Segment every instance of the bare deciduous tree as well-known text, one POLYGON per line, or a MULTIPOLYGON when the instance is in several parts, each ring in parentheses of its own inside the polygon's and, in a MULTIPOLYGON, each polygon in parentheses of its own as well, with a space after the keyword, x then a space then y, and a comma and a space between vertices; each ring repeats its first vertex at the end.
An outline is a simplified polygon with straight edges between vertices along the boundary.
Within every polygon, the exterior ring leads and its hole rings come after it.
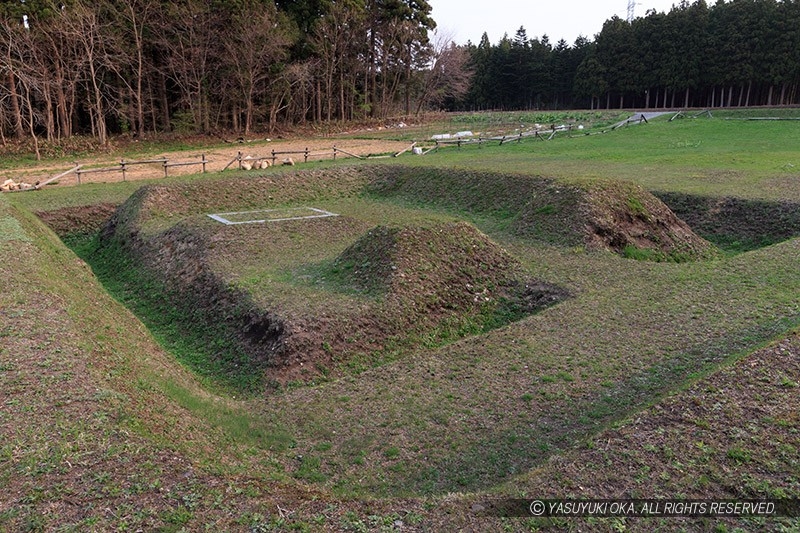
POLYGON ((276 64, 287 58, 287 50, 291 40, 278 24, 278 14, 274 7, 270 8, 262 6, 249 5, 249 9, 244 9, 233 17, 227 32, 222 35, 224 55, 219 60, 227 63, 230 68, 226 69, 235 81, 234 85, 240 96, 240 102, 244 112, 244 121, 243 128, 245 135, 249 134, 253 127, 255 107, 258 100, 264 97, 267 92, 267 83, 276 70, 276 64))
POLYGON ((312 42, 319 58, 324 88, 322 92, 317 91, 317 119, 330 121, 335 117, 342 119, 346 118, 344 91, 345 93, 345 81, 350 59, 354 56, 351 52, 359 46, 359 38, 364 32, 364 11, 357 9, 357 3, 352 2, 338 2, 332 5, 330 10, 317 24, 312 42))
POLYGON ((3 58, 2 70, 4 74, 6 86, 8 90, 8 101, 11 112, 11 119, 13 126, 13 131, 16 138, 21 139, 24 135, 24 129, 22 116, 17 87, 17 78, 15 74, 15 68, 13 60, 14 48, 14 42, 21 29, 21 24, 7 20, 3 20, 0 29, 0 37, 4 51, 3 58))
POLYGON ((168 3, 162 4, 162 11, 159 15, 158 43, 165 56, 161 67, 165 77, 179 89, 180 95, 179 105, 191 113, 193 126, 199 132, 208 132, 210 123, 209 88, 212 65, 212 53, 220 38, 211 0, 187 0, 183 2, 172 4, 168 3))
POLYGON ((89 5, 81 1, 76 1, 69 8, 65 9, 64 24, 65 37, 76 43, 82 54, 78 66, 86 75, 87 95, 86 101, 93 134, 103 146, 108 144, 108 129, 106 121, 106 95, 104 91, 103 75, 107 68, 105 61, 108 52, 104 49, 104 30, 98 12, 89 5))
POLYGON ((422 73, 423 82, 417 103, 416 112, 418 116, 427 106, 440 105, 448 98, 457 99, 465 95, 469 90, 473 74, 468 65, 470 57, 468 50, 455 44, 451 34, 437 32, 434 41, 432 58, 429 68, 422 73))

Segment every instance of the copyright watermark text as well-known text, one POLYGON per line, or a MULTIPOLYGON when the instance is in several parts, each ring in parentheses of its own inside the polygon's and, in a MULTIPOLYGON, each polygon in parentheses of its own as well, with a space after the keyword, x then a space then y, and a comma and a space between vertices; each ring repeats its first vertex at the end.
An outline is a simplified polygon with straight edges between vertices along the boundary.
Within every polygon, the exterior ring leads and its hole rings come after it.
POLYGON ((473 505, 473 511, 484 516, 515 517, 705 517, 800 517, 800 500, 794 499, 759 500, 693 500, 671 499, 621 499, 617 500, 561 499, 508 499, 482 502, 473 505))

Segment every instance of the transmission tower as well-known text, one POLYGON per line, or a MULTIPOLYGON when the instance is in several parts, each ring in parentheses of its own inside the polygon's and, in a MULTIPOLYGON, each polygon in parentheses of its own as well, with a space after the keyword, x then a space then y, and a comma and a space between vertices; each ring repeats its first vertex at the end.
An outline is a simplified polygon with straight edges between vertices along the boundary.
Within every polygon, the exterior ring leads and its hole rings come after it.
POLYGON ((634 15, 635 7, 638 3, 634 0, 629 0, 628 2, 627 13, 627 19, 628 23, 632 23, 634 20, 634 15))

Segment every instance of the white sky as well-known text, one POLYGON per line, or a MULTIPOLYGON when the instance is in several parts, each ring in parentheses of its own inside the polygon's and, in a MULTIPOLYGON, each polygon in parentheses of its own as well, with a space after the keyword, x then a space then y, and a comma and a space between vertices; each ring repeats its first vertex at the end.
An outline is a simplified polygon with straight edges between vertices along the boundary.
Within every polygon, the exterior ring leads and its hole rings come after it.
MULTIPOLYGON (((497 44, 506 32, 512 38, 520 26, 524 26, 529 38, 539 38, 546 33, 553 45, 563 37, 571 46, 578 36, 582 35, 592 40, 601 29, 604 22, 616 14, 625 21, 627 14, 628 0, 427 0, 432 7, 432 16, 437 23, 438 33, 452 34, 452 39, 458 44, 465 44, 469 39, 475 44, 479 43, 483 32, 487 33, 491 44, 497 44)), ((643 17, 648 9, 654 9, 659 12, 668 12, 674 4, 678 4, 681 0, 638 0, 634 16, 643 17)))

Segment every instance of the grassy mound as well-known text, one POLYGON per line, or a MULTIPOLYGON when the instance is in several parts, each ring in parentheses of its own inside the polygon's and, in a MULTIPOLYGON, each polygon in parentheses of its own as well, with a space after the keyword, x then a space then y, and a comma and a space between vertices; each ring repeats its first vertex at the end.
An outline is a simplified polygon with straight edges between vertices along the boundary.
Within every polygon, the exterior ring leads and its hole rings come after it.
POLYGON ((403 317, 407 324, 424 322, 437 323, 458 317, 480 317, 478 321, 483 329, 495 321, 508 321, 532 312, 563 297, 564 292, 543 284, 525 280, 525 275, 519 262, 470 224, 461 222, 427 227, 381 226, 374 228, 343 252, 335 263, 343 278, 357 289, 379 295, 392 313, 403 317))
POLYGON ((609 249, 627 257, 660 261, 667 260, 679 262, 716 257, 717 253, 713 245, 699 236, 682 220, 677 217, 666 204, 639 186, 631 183, 613 181, 593 184, 587 187, 581 203, 581 208, 586 218, 585 240, 590 248, 609 249))
POLYGON ((641 259, 686 261, 714 257, 716 253, 713 245, 698 236, 661 201, 638 185, 621 181, 564 182, 540 177, 440 169, 413 169, 397 167, 370 183, 368 191, 379 198, 394 198, 413 203, 463 211, 501 221, 501 226, 515 234, 564 246, 584 246, 590 249, 602 249, 641 259))
POLYGON ((116 211, 117 205, 110 203, 101 203, 101 204, 73 207, 66 207, 54 210, 37 212, 37 216, 43 221, 64 240, 68 240, 99 231, 116 211))
MULTIPOLYGON (((501 326, 562 300, 566 291, 529 279, 517 261, 470 224, 432 222, 428 225, 378 226, 364 234, 364 222, 347 215, 324 221, 296 221, 281 225, 224 226, 196 212, 215 205, 207 184, 198 188, 154 186, 143 188, 122 205, 106 226, 92 255, 114 263, 120 255, 130 260, 112 269, 138 273, 127 278, 128 288, 150 308, 162 308, 166 299, 179 311, 160 312, 181 325, 182 335, 203 338, 203 332, 214 332, 208 355, 225 374, 246 371, 263 374, 270 383, 305 381, 337 373, 346 365, 362 368, 393 359, 414 346, 435 346, 501 326), (281 275, 289 281, 254 287, 242 278, 263 277, 277 260, 287 263, 281 275), (245 268, 233 257, 252 262, 241 246, 260 254, 254 264, 245 268), (327 256, 326 242, 341 242, 345 251, 327 256), (322 254, 316 262, 308 253, 322 254)), ((228 182, 228 188, 256 191, 256 197, 245 200, 246 205, 270 205, 267 200, 285 195, 284 187, 297 196, 298 183, 228 182)), ((309 182, 308 191, 320 186, 319 177, 301 176, 309 182)))

